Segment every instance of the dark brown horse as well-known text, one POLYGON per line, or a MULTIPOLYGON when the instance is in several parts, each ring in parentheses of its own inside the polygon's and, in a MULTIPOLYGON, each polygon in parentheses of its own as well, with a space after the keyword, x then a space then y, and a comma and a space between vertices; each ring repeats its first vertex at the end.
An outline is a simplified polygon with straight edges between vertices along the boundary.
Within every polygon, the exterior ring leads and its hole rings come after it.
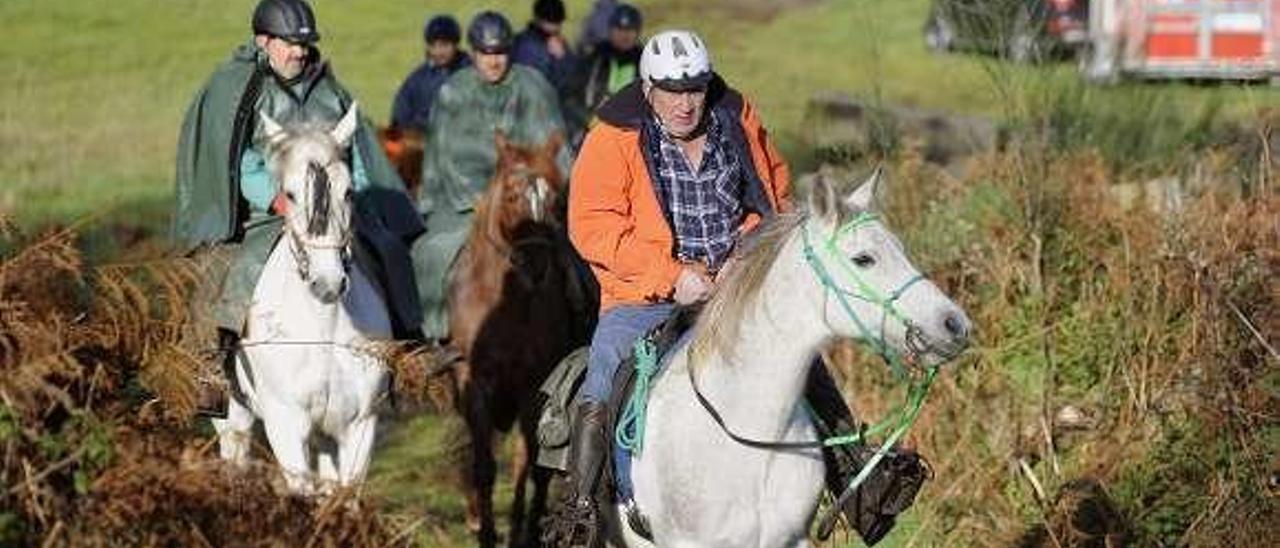
POLYGON ((539 519, 545 512, 550 472, 534 466, 537 444, 538 388, 560 359, 586 340, 585 326, 570 297, 574 282, 570 251, 555 215, 565 186, 555 159, 563 138, 556 134, 543 146, 527 147, 512 145, 500 133, 496 137, 498 156, 496 174, 478 203, 472 229, 453 270, 448 290, 452 341, 464 359, 455 371, 459 392, 459 409, 467 423, 471 440, 471 457, 464 470, 470 518, 477 520, 480 545, 493 546, 497 540, 492 501, 496 470, 493 446, 501 434, 518 425, 521 437, 513 468, 514 494, 509 545, 537 545, 539 519), (534 490, 526 509, 525 487, 531 478, 534 490))

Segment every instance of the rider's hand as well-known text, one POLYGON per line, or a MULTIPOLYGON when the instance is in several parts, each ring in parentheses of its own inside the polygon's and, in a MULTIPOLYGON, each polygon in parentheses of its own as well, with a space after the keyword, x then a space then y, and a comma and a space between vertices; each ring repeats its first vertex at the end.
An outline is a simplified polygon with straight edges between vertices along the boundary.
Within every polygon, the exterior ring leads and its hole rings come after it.
POLYGON ((271 212, 279 216, 285 216, 287 213, 289 202, 283 193, 277 193, 271 204, 271 212))
POLYGON ((567 48, 563 37, 556 35, 550 37, 547 42, 547 46, 549 54, 556 59, 560 59, 566 54, 567 48))
POLYGON ((678 304, 689 305, 702 301, 709 297, 715 285, 706 273, 704 268, 692 265, 686 265, 682 269, 676 281, 673 298, 678 304))

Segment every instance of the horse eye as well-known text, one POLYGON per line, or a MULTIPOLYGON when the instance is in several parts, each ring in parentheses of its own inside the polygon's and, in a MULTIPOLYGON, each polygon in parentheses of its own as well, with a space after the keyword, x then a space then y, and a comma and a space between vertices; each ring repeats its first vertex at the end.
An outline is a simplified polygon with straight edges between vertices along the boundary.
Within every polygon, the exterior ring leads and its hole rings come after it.
POLYGON ((854 265, 860 268, 869 268, 875 264, 875 259, 871 254, 863 252, 851 258, 854 265))
POLYGON ((296 202, 295 194, 291 191, 286 191, 285 193, 285 197, 291 202, 296 202))
POLYGON ((345 194, 344 199, 349 203, 353 201, 354 197, 354 191, 350 189, 348 189, 345 194))

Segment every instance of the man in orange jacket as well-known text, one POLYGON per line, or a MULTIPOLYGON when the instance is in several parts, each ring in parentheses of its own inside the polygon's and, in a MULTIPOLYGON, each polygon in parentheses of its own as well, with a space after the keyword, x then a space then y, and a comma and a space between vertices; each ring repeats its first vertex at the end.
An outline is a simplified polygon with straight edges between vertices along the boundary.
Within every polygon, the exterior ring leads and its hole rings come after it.
MULTIPOLYGON (((575 411, 578 425, 570 452, 571 494, 565 513, 573 539, 555 538, 565 544, 594 544, 599 531, 599 516, 590 498, 603 466, 609 439, 603 427, 614 374, 636 338, 663 321, 676 306, 698 303, 710 295, 740 236, 771 215, 790 208, 789 171, 749 101, 714 73, 704 42, 690 31, 665 31, 648 40, 640 57, 640 79, 619 91, 597 110, 598 123, 589 131, 571 174, 568 230, 573 244, 592 268, 600 284, 601 314, 591 345, 587 375, 575 411)), ((818 412, 818 422, 841 430, 853 428, 853 419, 825 368, 815 367, 810 377, 809 402, 818 412)), ((630 502, 630 492, 618 492, 619 502, 630 502)))

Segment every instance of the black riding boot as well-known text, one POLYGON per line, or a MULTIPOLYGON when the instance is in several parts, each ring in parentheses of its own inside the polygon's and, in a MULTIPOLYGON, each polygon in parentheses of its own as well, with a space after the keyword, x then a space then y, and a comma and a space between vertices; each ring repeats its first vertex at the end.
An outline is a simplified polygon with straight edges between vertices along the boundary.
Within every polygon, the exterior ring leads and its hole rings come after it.
POLYGON ((607 414, 604 404, 583 401, 576 407, 575 436, 572 442, 569 459, 570 475, 569 482, 570 492, 556 515, 552 516, 550 524, 544 527, 544 545, 563 548, 599 546, 603 540, 600 513, 597 508, 594 493, 605 462, 607 439, 604 432, 607 414))
MULTIPOLYGON (((868 546, 876 544, 894 527, 897 514, 909 507, 928 473, 918 456, 910 452, 896 450, 887 454, 853 494, 847 497, 840 509, 848 524, 856 530, 868 546)), ((821 359, 814 361, 809 374, 806 389, 806 399, 815 416, 815 425, 821 437, 852 434, 858 430, 857 423, 821 359)), ((838 498, 877 449, 862 443, 825 448, 823 454, 826 467, 826 484, 833 498, 838 498)), ((821 540, 828 538, 834 523, 832 519, 816 532, 821 540)))
POLYGON ((218 339, 217 348, 205 366, 205 370, 197 375, 197 398, 196 407, 198 415, 216 418, 226 418, 226 413, 231 381, 234 375, 235 355, 239 340, 239 336, 236 332, 218 327, 218 339))

